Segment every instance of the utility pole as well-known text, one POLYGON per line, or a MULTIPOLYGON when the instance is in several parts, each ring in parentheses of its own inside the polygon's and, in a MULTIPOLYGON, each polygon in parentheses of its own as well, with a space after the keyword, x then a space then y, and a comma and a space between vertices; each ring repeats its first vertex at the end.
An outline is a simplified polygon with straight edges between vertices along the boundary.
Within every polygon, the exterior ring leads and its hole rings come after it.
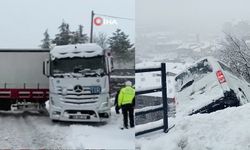
POLYGON ((95 16, 93 9, 91 12, 91 25, 90 38, 90 43, 94 42, 93 41, 93 24, 94 14, 95 16))

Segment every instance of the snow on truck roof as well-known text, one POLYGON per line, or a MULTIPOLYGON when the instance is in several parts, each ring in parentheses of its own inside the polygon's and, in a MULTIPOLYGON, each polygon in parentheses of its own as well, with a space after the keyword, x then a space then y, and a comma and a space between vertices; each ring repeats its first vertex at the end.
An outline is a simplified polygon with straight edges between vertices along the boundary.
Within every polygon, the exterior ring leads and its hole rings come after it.
POLYGON ((56 46, 50 51, 52 60, 56 58, 65 58, 70 57, 68 58, 79 57, 90 57, 99 56, 104 54, 104 50, 98 45, 94 43, 90 43, 86 44, 76 44, 70 45, 56 46))

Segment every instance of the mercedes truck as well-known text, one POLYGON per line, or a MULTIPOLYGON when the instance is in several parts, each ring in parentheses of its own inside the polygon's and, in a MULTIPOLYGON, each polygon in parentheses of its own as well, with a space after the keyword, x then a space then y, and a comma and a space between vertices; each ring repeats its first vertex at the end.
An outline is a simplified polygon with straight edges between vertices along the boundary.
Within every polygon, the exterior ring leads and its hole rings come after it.
POLYGON ((44 65, 45 75, 49 77, 49 86, 50 94, 49 99, 50 105, 49 110, 50 118, 54 121, 100 122, 107 121, 110 117, 110 101, 109 103, 110 95, 110 85, 109 83, 110 79, 110 75, 112 68, 112 60, 111 53, 103 49, 96 44, 92 43, 86 44, 76 44, 72 45, 56 46, 51 49, 49 59, 44 61, 44 65))

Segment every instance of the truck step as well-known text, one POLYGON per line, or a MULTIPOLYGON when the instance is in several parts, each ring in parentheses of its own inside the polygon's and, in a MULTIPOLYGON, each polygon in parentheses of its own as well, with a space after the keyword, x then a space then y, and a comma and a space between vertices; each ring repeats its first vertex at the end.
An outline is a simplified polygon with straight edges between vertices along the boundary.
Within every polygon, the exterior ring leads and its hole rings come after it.
POLYGON ((38 112, 42 111, 40 112, 44 111, 45 107, 38 103, 22 102, 14 104, 11 105, 11 110, 14 111, 40 111, 38 112))

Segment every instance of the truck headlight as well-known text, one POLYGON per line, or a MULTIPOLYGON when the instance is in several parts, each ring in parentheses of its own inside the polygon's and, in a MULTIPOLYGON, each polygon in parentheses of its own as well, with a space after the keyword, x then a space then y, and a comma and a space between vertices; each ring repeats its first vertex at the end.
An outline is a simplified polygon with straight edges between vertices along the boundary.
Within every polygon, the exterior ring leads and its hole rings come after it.
POLYGON ((103 102, 105 103, 102 103, 101 108, 105 108, 109 106, 107 102, 103 102))
POLYGON ((61 112, 57 111, 53 111, 52 114, 53 115, 61 115, 61 112))
POLYGON ((105 108, 109 107, 109 99, 107 98, 105 102, 102 103, 101 108, 105 108))
POLYGON ((52 114, 53 117, 58 118, 60 117, 61 113, 62 112, 57 111, 53 111, 52 114))

